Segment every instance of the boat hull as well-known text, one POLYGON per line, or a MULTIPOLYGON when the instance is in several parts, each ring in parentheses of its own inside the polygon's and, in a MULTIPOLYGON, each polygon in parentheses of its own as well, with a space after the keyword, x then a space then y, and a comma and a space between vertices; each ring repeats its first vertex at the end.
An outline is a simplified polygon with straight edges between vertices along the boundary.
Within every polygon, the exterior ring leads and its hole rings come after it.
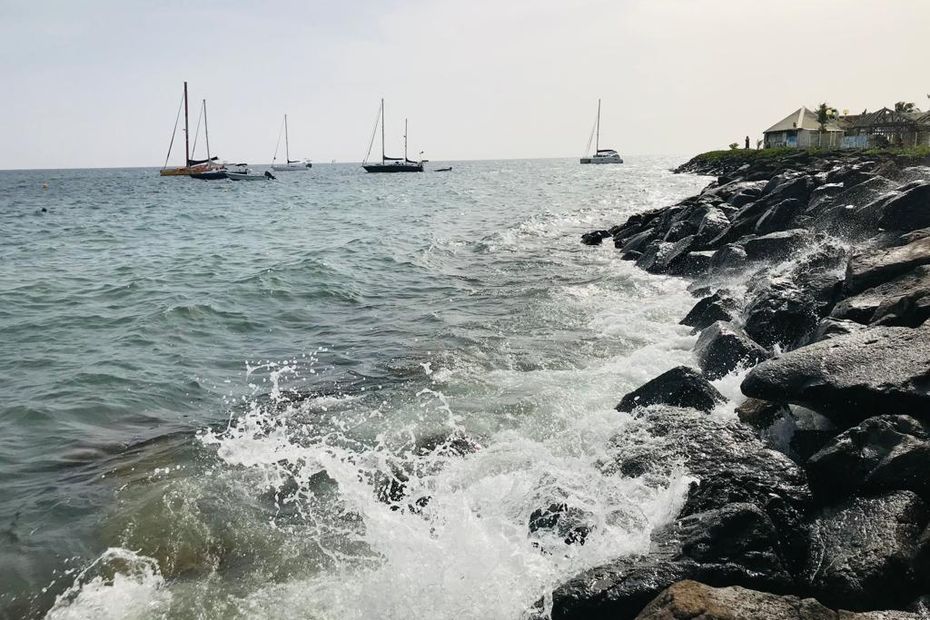
POLYGON ((605 157, 601 158, 595 157, 586 157, 580 158, 580 164, 620 164, 624 163, 622 158, 618 157, 605 157))
POLYGON ((304 171, 308 170, 312 168, 312 164, 308 162, 307 163, 288 165, 271 165, 272 170, 281 172, 288 171, 304 171))
POLYGON ((216 171, 199 172, 191 173, 190 176, 195 179, 207 181, 208 180, 221 180, 228 179, 228 173, 223 170, 214 170, 216 171))
POLYGON ((423 164, 416 164, 398 163, 396 164, 367 164, 362 166, 368 173, 389 173, 412 172, 423 172, 423 164))
POLYGON ((248 173, 227 172, 226 175, 230 180, 237 181, 258 181, 271 180, 272 177, 269 177, 265 175, 260 175, 248 173))

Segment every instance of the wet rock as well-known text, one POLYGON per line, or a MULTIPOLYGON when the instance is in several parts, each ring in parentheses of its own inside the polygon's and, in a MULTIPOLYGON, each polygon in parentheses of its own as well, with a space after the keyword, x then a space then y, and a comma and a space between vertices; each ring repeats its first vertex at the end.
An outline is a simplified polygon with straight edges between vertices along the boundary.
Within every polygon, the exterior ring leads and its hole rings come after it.
POLYGON ((773 283, 768 287, 756 293, 747 306, 745 313, 745 332, 755 341, 764 347, 771 347, 777 344, 790 347, 796 344, 815 329, 818 321, 814 300, 805 292, 792 282, 783 281, 773 283))
POLYGON ((636 266, 646 271, 653 272, 660 270, 659 266, 663 264, 668 256, 674 250, 676 244, 662 241, 653 241, 643 249, 642 255, 636 261, 636 266))
POLYGON ((783 230, 791 227, 791 224, 799 214, 803 212, 805 205, 806 204, 795 198, 790 198, 777 203, 769 208, 759 219, 756 223, 754 230, 757 234, 764 234, 783 230))
POLYGON ((763 362, 751 370, 742 383, 741 390, 746 396, 778 402, 787 402, 805 406, 829 417, 841 428, 849 427, 869 417, 881 414, 909 414, 930 418, 930 328, 913 329, 897 327, 873 327, 853 334, 837 336, 784 354, 774 359, 763 362))
POLYGON ((836 436, 806 462, 806 467, 811 488, 820 500, 831 501, 857 493, 877 494, 897 490, 909 490, 930 501, 930 437, 926 426, 912 417, 900 415, 872 417, 836 436))
POLYGON ((862 324, 849 320, 828 317, 821 320, 818 324, 811 338, 811 342, 819 342, 837 336, 852 334, 865 328, 862 324))
POLYGON ((642 253, 637 251, 625 251, 621 256, 621 260, 634 261, 638 260, 642 255, 642 253))
POLYGON ((702 219, 695 234, 695 240, 698 245, 704 244, 710 241, 722 233, 729 225, 729 221, 724 211, 718 208, 710 208, 702 219))
POLYGON ((791 580, 779 556, 777 538, 771 522, 765 514, 753 505, 733 504, 724 508, 686 517, 653 533, 650 549, 646 555, 620 559, 612 563, 586 571, 553 591, 552 620, 585 619, 631 619, 663 589, 682 579, 698 579, 703 582, 722 585, 737 584, 780 592, 790 589, 791 580))
POLYGON ((902 608, 927 589, 926 537, 920 537, 928 522, 928 513, 924 503, 912 492, 900 491, 876 498, 852 498, 835 509, 826 509, 811 525, 810 554, 806 576, 812 592, 823 603, 855 610, 902 608))
POLYGON ((740 421, 758 430, 766 429, 772 426, 776 419, 790 413, 786 405, 752 398, 747 398, 735 408, 735 413, 740 421))
POLYGON ((695 233, 698 227, 686 221, 680 221, 675 223, 669 228, 664 237, 663 240, 669 242, 676 242, 695 233))
POLYGON ((733 270, 742 268, 746 266, 748 259, 745 249, 740 244, 728 244, 716 250, 711 259, 710 266, 710 270, 722 271, 733 270))
POLYGON ((930 237, 921 237, 905 245, 883 249, 854 253, 850 259, 846 271, 844 289, 848 295, 853 295, 889 281, 906 273, 921 265, 930 264, 930 237))
POLYGON ((687 409, 657 406, 639 412, 638 417, 642 424, 638 432, 619 435, 612 440, 619 456, 605 471, 623 471, 627 462, 634 462, 639 469, 656 475, 669 476, 678 462, 699 482, 690 486, 681 517, 724 507, 732 503, 749 503, 764 511, 771 520, 778 534, 782 557, 792 566, 802 564, 805 557, 803 536, 798 536, 811 500, 803 470, 784 454, 767 448, 752 429, 736 421, 687 409))
POLYGON ((923 265, 904 275, 839 302, 831 313, 831 317, 851 320, 865 324, 917 327, 930 317, 930 265, 923 265))
POLYGON ((668 273, 674 275, 692 277, 699 277, 707 273, 711 269, 712 251, 688 251, 669 267, 668 273))
POLYGON ((789 441, 787 455, 800 465, 806 463, 811 456, 825 446, 838 432, 837 428, 827 417, 805 408, 792 405, 789 409, 789 416, 793 429, 789 441))
POLYGON ((648 228, 627 238, 620 238, 614 236, 615 247, 626 252, 636 251, 637 252, 643 252, 649 243, 656 239, 658 234, 653 228, 648 228))
POLYGON ((801 598, 789 595, 780 595, 734 586, 716 588, 691 580, 684 580, 673 585, 657 596, 634 620, 919 620, 919 615, 895 610, 889 611, 860 613, 830 610, 813 598, 801 598))
POLYGON ((622 412, 629 412, 636 408, 659 404, 693 408, 702 411, 710 411, 718 404, 724 402, 723 396, 698 372, 685 366, 678 366, 660 375, 623 397, 616 409, 622 412))
POLYGON ((814 241, 814 235, 806 229, 790 229, 747 239, 742 245, 749 260, 757 261, 761 260, 780 261, 788 259, 793 253, 814 241))
POLYGON ((930 226, 930 183, 923 183, 915 184, 891 201, 884 205, 881 215, 878 220, 878 226, 888 230, 910 231, 930 226))
POLYGON ((803 175, 794 178, 788 179, 773 188, 767 192, 763 189, 763 193, 770 202, 782 201, 788 199, 795 199, 801 202, 805 202, 809 199, 817 184, 812 175, 803 175))
POLYGON ((647 267, 646 270, 655 273, 670 273, 676 271, 678 267, 683 266, 684 263, 694 242, 694 235, 689 235, 675 242, 671 247, 664 251, 660 251, 654 263, 651 267, 647 267))
POLYGON ((737 301, 724 291, 719 291, 699 301, 679 323, 701 330, 709 326, 716 321, 732 321, 737 315, 737 301))
POLYGON ((557 536, 566 544, 576 544, 583 545, 592 528, 590 524, 591 516, 580 509, 570 506, 563 502, 551 503, 547 508, 534 510, 529 519, 528 529, 531 534, 539 532, 548 532, 557 536))
POLYGON ((581 238, 582 243, 586 245, 600 245, 603 239, 610 237, 612 235, 606 230, 596 230, 588 233, 584 233, 581 238))
POLYGON ((720 378, 728 374, 741 365, 754 365, 767 358, 768 354, 764 348, 754 341, 740 328, 731 322, 717 321, 702 331, 695 346, 695 351, 700 367, 705 375, 712 380, 720 378))

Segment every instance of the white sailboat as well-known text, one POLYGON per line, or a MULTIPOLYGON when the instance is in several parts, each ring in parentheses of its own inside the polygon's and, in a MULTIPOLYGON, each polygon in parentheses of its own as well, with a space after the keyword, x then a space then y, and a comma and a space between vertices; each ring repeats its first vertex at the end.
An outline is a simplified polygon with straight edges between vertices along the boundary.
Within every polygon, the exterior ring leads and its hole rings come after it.
POLYGON ((308 160, 290 160, 289 155, 289 145, 287 119, 287 115, 285 113, 283 124, 283 130, 285 142, 285 163, 280 164, 276 164, 281 135, 279 131, 279 136, 272 165, 272 169, 276 171, 298 171, 312 169, 312 163, 308 160))
MULTIPOLYGON (((601 100, 598 99, 597 113, 594 131, 592 136, 595 142, 595 150, 593 155, 580 158, 580 164, 622 164, 623 160, 617 151, 613 149, 599 149, 599 142, 601 100)), ((590 152, 591 138, 590 138, 585 152, 590 152)))
POLYGON ((373 131, 368 152, 363 162, 363 168, 370 173, 423 172, 423 160, 409 160, 407 152, 407 122, 405 118, 404 141, 404 156, 401 158, 386 156, 385 151, 384 101, 382 97, 378 118, 373 131), (380 122, 382 154, 381 163, 368 163, 368 159, 377 131, 380 122))

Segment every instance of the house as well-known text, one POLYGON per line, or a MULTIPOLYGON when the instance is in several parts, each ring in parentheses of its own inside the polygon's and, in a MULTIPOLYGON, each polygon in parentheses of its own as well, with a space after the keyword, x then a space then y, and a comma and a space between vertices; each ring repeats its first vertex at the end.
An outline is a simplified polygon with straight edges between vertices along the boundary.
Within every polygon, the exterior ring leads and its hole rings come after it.
POLYGON ((841 146, 845 148, 896 147, 930 146, 930 112, 899 112, 885 107, 878 111, 854 116, 843 117, 840 122, 845 131, 841 146))
POLYGON ((829 120, 822 129, 815 113, 805 107, 801 107, 768 129, 764 131, 764 148, 785 147, 808 148, 813 147, 839 147, 845 131, 836 120, 829 120))

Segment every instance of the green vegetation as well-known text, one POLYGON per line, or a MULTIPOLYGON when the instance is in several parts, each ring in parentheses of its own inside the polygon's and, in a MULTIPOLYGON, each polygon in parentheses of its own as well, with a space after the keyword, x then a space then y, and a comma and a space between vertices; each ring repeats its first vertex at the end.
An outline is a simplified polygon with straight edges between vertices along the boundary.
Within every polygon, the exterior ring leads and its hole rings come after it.
POLYGON ((919 146, 906 148, 872 148, 863 150, 847 149, 814 148, 804 149, 785 147, 751 150, 742 149, 718 150, 703 153, 695 157, 692 161, 706 163, 723 163, 752 162, 796 156, 802 157, 806 155, 815 157, 834 156, 842 157, 859 155, 880 156, 886 156, 901 159, 921 159, 930 158, 930 146, 919 146))

